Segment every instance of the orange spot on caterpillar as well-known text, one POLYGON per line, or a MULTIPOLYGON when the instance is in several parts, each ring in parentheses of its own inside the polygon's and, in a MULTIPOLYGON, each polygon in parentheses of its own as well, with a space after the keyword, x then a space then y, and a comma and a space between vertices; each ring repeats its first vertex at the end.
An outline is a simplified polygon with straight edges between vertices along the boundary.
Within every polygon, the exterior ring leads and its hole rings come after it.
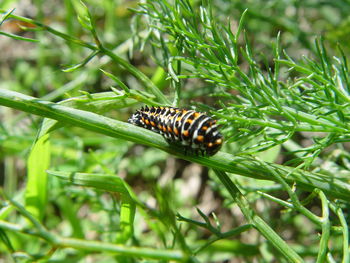
POLYGON ((200 135, 198 136, 197 136, 196 140, 199 142, 203 142, 204 140, 204 136, 200 135))

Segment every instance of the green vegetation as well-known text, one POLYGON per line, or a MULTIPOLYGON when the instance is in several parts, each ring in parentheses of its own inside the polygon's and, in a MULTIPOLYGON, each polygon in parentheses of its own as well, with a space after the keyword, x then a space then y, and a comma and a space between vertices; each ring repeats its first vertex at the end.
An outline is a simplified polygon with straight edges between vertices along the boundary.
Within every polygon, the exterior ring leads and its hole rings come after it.
POLYGON ((343 1, 223 1, 156 0, 152 1, 63 1, 58 3, 39 1, 21 8, 21 1, 4 0, 0 4, 0 164, 1 201, 0 214, 0 262, 246 262, 349 262, 350 157, 349 152, 350 86, 348 62, 349 21, 350 3, 343 1), (144 105, 163 105, 190 108, 206 112, 217 119, 226 140, 222 150, 212 157, 187 154, 177 145, 171 145, 159 134, 129 124, 125 121, 137 109, 144 105))

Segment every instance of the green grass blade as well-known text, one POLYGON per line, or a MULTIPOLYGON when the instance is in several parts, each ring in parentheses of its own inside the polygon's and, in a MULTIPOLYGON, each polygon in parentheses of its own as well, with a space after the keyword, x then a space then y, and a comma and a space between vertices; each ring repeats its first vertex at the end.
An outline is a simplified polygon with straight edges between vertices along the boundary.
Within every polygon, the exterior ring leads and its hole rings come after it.
POLYGON ((119 227, 121 231, 117 233, 116 243, 120 244, 124 244, 133 236, 134 232, 134 221, 136 209, 136 207, 135 203, 129 196, 123 195, 122 200, 120 212, 120 223, 119 227))
POLYGON ((25 193, 25 205, 26 210, 30 212, 33 216, 39 220, 43 218, 47 202, 47 175, 46 171, 49 167, 50 163, 50 146, 49 135, 45 135, 38 140, 33 147, 28 158, 27 167, 27 176, 28 178, 25 193))
POLYGON ((66 172, 47 170, 47 174, 55 176, 72 183, 72 184, 85 187, 91 187, 102 190, 129 195, 129 190, 126 186, 124 181, 120 177, 102 174, 79 173, 73 172, 66 172))

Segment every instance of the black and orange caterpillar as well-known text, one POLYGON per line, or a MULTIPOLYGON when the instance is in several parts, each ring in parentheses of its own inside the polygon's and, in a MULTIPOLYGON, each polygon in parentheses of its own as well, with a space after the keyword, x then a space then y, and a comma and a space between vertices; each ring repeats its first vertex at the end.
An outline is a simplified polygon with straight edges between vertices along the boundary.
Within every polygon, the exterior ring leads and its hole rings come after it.
POLYGON ((184 146, 186 151, 192 151, 210 156, 218 152, 223 143, 223 137, 217 128, 216 120, 205 114, 191 110, 182 109, 171 107, 149 107, 145 106, 138 110, 129 118, 128 122, 135 125, 148 129, 161 134, 171 143, 178 143, 184 146))

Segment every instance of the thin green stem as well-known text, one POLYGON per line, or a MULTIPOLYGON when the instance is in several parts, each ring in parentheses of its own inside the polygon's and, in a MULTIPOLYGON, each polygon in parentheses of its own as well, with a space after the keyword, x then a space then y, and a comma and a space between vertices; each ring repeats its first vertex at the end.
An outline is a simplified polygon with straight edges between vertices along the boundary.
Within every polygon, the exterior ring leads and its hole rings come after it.
POLYGON ((349 238, 349 230, 348 223, 342 210, 338 205, 334 204, 331 203, 330 206, 331 210, 338 216, 341 226, 341 230, 343 234, 343 247, 342 245, 343 250, 343 254, 342 263, 348 263, 350 259, 350 255, 349 238))
POLYGON ((77 239, 68 238, 64 238, 60 237, 62 238, 58 238, 56 245, 59 245, 61 247, 69 247, 81 250, 90 251, 94 251, 98 252, 102 251, 107 252, 121 254, 127 256, 140 257, 145 258, 167 260, 181 261, 185 261, 188 257, 180 251, 174 250, 169 250, 155 249, 139 247, 133 247, 129 246, 117 245, 109 243, 94 241, 89 241, 77 239))
POLYGON ((140 247, 134 247, 119 245, 103 242, 82 240, 80 239, 66 238, 54 235, 46 231, 41 231, 37 232, 26 228, 21 225, 5 222, 7 221, 0 220, 0 228, 9 231, 33 235, 40 237, 47 241, 52 245, 57 248, 63 248, 68 247, 88 251, 92 251, 101 252, 101 251, 129 256, 156 259, 169 260, 180 261, 184 262, 189 258, 180 251, 174 250, 170 250, 156 249, 140 247), (49 236, 53 237, 55 238, 46 238, 49 236))
MULTIPOLYGON (((263 162, 261 160, 257 159, 257 160, 261 165, 263 167, 267 170, 271 172, 270 173, 276 180, 276 181, 280 183, 287 192, 291 199, 293 204, 293 207, 308 218, 314 223, 319 226, 321 225, 323 221, 303 206, 299 200, 297 195, 295 193, 282 177, 279 173, 263 162)), ((285 178, 288 178, 289 174, 285 175, 285 178)))
POLYGON ((330 234, 331 224, 329 218, 329 209, 327 197, 325 195, 322 191, 319 191, 319 196, 321 201, 322 209, 322 233, 319 248, 319 252, 317 258, 317 263, 325 262, 327 256, 328 250, 328 243, 330 238, 330 234))
POLYGON ((291 262, 304 262, 300 256, 290 247, 287 244, 260 216, 258 216, 250 206, 248 202, 239 190, 233 183, 224 171, 214 170, 218 177, 230 194, 234 201, 240 208, 243 214, 250 224, 251 224, 279 251, 285 257, 291 262))
POLYGON ((223 233, 222 233, 218 236, 214 236, 207 241, 206 244, 205 244, 197 249, 196 250, 194 253, 196 255, 215 242, 219 240, 228 238, 239 235, 240 234, 252 228, 253 227, 251 224, 248 224, 241 226, 227 232, 223 233))
POLYGON ((101 44, 97 46, 80 40, 80 39, 71 36, 67 34, 61 32, 50 27, 35 20, 11 14, 7 17, 16 19, 20 21, 35 25, 52 34, 66 40, 67 42, 76 44, 104 54, 110 57, 114 61, 121 65, 133 75, 148 89, 156 96, 159 101, 165 105, 170 105, 171 102, 167 99, 161 91, 153 83, 147 76, 132 65, 130 63, 114 53, 110 50, 102 46, 101 44))
POLYGON ((36 228, 37 232, 36 231, 29 230, 29 232, 26 228, 27 233, 34 233, 36 232, 36 235, 41 237, 49 242, 54 243, 56 242, 55 237, 55 236, 48 232, 42 224, 32 215, 20 204, 16 201, 11 199, 8 199, 11 204, 24 216, 32 223, 35 228, 36 228))
MULTIPOLYGON (((175 155, 183 159, 198 163, 211 168, 259 179, 273 180, 269 169, 262 167, 260 163, 248 156, 235 156, 221 152, 211 157, 186 155, 181 146, 175 145, 171 145, 160 135, 145 129, 131 125, 127 123, 112 119, 90 112, 74 109, 50 102, 41 100, 19 93, 7 90, 0 89, 0 105, 9 107, 60 121, 64 124, 68 124, 77 126, 102 134, 158 148, 162 150, 175 155)), ((346 200, 350 200, 350 184, 336 178, 320 174, 312 173, 277 164, 269 164, 270 168, 276 170, 288 182, 298 182, 299 186, 307 190, 311 190, 318 188, 327 193, 327 195, 332 196, 346 200)))
POLYGON ((169 101, 159 89, 158 87, 154 85, 152 81, 143 73, 133 66, 127 61, 123 59, 114 53, 110 50, 106 48, 101 46, 101 51, 104 55, 105 54, 128 70, 128 71, 144 84, 146 88, 150 91, 156 96, 159 101, 165 105, 170 105, 171 102, 169 101))

